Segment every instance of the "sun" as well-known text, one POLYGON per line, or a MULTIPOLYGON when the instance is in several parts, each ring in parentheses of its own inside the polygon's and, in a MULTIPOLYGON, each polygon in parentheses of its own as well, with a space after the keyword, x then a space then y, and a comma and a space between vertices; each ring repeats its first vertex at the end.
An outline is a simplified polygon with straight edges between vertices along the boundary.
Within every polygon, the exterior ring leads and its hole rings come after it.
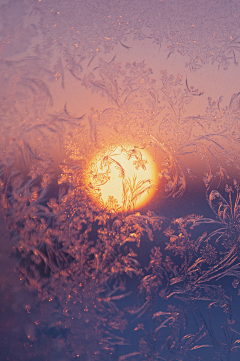
POLYGON ((111 146, 93 156, 90 162, 86 175, 86 181, 90 196, 97 203, 101 206, 114 211, 130 211, 139 209, 150 201, 156 190, 158 181, 156 165, 152 157, 146 149, 142 149, 138 147, 127 144, 128 145, 121 145, 111 146))

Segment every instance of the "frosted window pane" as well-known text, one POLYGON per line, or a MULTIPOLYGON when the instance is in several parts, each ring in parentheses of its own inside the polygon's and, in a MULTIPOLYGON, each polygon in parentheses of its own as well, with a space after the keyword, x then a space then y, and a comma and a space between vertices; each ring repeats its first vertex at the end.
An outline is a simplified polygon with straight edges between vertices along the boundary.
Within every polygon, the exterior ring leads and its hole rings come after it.
POLYGON ((240 1, 74 0, 1 0, 0 7, 0 182, 1 205, 0 226, 1 237, 0 274, 0 360, 116 360, 120 361, 161 360, 239 360, 240 317, 239 313, 240 277, 239 241, 240 233, 240 191, 239 180, 240 158, 240 92, 239 87, 240 1))

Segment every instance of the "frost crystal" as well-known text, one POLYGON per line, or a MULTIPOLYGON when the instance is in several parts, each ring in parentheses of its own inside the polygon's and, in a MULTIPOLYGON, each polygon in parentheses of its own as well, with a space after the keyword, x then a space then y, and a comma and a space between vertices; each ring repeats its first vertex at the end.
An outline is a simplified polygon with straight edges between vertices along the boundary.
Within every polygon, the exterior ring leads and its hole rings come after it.
POLYGON ((200 116, 189 110, 205 96, 204 90, 197 89, 182 75, 171 75, 164 69, 156 76, 146 60, 119 60, 118 50, 131 53, 131 46, 143 40, 149 44, 167 49, 167 58, 171 58, 174 52, 187 57, 187 67, 193 72, 211 62, 226 70, 230 64, 237 66, 240 38, 239 1, 170 1, 46 0, 9 0, 0 6, 1 27, 0 32, 0 189, 2 203, 10 237, 9 245, 22 286, 15 281, 12 291, 8 288, 6 279, 1 280, 2 314, 13 313, 19 321, 19 325, 12 315, 8 323, 0 320, 4 343, 9 333, 6 360, 22 359, 67 360, 129 360, 200 361, 208 353, 209 359, 230 360, 232 353, 238 353, 240 328, 232 304, 240 294, 239 282, 240 276, 239 244, 240 232, 239 137, 240 93, 232 94, 228 106, 222 107, 223 98, 216 99, 208 98, 205 111, 200 116), (69 78, 91 95, 93 107, 75 117, 69 110, 67 102, 63 103, 61 111, 53 111, 53 84, 57 84, 63 92, 67 91, 69 78), (113 191, 105 203, 101 201, 101 186, 108 183, 113 165, 123 189, 123 207, 113 191), (157 168, 158 182, 154 185, 150 175, 143 180, 138 180, 136 175, 139 170, 148 171, 148 160, 143 156, 145 149, 150 152, 157 168), (131 179, 116 158, 116 150, 132 163, 135 174, 131 179), (154 188, 155 193, 149 204, 136 213, 136 202, 142 194, 148 193, 154 188), (206 196, 206 212, 200 209, 204 192, 206 196), (195 210, 186 211, 184 202, 195 210), (232 287, 232 295, 222 280, 232 287), (8 299, 15 299, 9 307, 8 299))

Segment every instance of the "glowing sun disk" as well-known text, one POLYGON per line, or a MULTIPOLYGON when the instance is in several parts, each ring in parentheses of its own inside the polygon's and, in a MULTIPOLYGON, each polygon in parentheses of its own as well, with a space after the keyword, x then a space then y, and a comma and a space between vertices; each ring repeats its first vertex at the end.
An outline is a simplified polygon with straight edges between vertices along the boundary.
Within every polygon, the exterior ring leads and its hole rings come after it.
POLYGON ((119 211, 139 209, 151 199, 156 190, 157 182, 157 168, 151 156, 146 149, 142 149, 129 145, 123 145, 119 146, 113 146, 102 152, 100 152, 92 158, 87 173, 87 184, 92 198, 101 205, 111 210, 119 211))

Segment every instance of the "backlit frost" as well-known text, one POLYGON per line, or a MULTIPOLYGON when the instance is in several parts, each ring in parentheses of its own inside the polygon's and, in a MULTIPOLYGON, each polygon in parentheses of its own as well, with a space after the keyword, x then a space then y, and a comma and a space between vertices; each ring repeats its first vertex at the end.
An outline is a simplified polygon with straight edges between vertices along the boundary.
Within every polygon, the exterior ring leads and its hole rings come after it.
MULTIPOLYGON (((53 343, 46 356, 50 360, 54 352, 58 352, 67 346, 66 357, 99 360, 109 359, 110 354, 121 360, 162 359, 166 360, 189 359, 199 359, 194 350, 210 349, 212 357, 227 354, 236 349, 238 341, 231 301, 224 288, 218 281, 229 276, 233 283, 233 289, 237 288, 240 275, 238 218, 239 188, 237 181, 225 188, 228 200, 217 190, 210 188, 223 180, 227 173, 224 168, 231 164, 231 156, 237 158, 236 146, 239 142, 235 131, 237 124, 233 119, 238 113, 236 94, 232 98, 229 107, 221 109, 219 103, 211 100, 204 116, 184 116, 184 112, 195 93, 186 87, 180 75, 175 79, 163 72, 161 79, 163 87, 156 90, 151 70, 146 68, 144 63, 128 64, 124 67, 114 62, 110 65, 102 61, 99 72, 101 80, 88 73, 84 79, 84 85, 110 98, 109 109, 92 110, 87 121, 70 117, 65 109, 62 113, 38 118, 30 108, 31 117, 24 117, 21 107, 16 115, 14 99, 2 119, 9 119, 8 111, 12 111, 11 117, 19 128, 13 140, 5 143, 6 147, 2 149, 2 186, 3 202, 11 235, 15 241, 14 252, 18 260, 18 269, 28 288, 36 294, 41 310, 41 320, 36 320, 33 334, 39 334, 37 342, 31 335, 25 347, 32 358, 38 340, 44 341, 46 327, 54 331, 53 343), (217 219, 207 218, 200 215, 189 215, 171 220, 150 211, 144 213, 124 212, 120 214, 103 208, 97 208, 89 196, 84 177, 85 169, 94 152, 106 144, 114 144, 115 140, 132 139, 141 147, 151 146, 161 161, 159 176, 161 182, 164 178, 165 192, 169 197, 182 195, 187 187, 187 179, 194 176, 194 169, 184 163, 186 153, 202 160, 205 167, 204 181, 208 202, 217 219), (60 176, 51 165, 50 148, 44 154, 36 142, 33 152, 32 138, 25 135, 40 136, 46 146, 55 136, 62 147, 65 138, 66 157, 60 165, 60 176), (219 344, 217 330, 212 326, 215 307, 222 313, 224 335, 231 335, 219 344), (194 330, 188 326, 192 319, 198 319, 194 330), (102 131, 103 127, 110 130, 109 135, 102 131), (17 143, 19 152, 12 151, 17 143), (49 324, 48 315, 54 315, 49 324), (18 121, 19 114, 25 121, 18 121), (139 124, 134 114, 138 114, 139 124), (123 350, 128 346, 129 353, 123 350)), ((51 98, 44 84, 36 82, 29 88, 31 92, 39 91, 44 105, 51 98)), ((21 75, 25 68, 17 63, 12 65, 21 75)), ((12 138, 15 126, 6 133, 6 139, 12 138)), ((9 123, 2 123, 3 134, 9 123)))
MULTIPOLYGON (((120 63, 115 56, 107 62, 103 55, 119 45, 126 50, 131 35, 135 40, 148 39, 159 46, 164 43, 169 51, 169 57, 175 51, 188 56, 188 65, 193 71, 211 61, 226 68, 232 61, 236 66, 239 47, 239 2, 216 2, 194 1, 189 3, 177 1, 122 1, 118 2, 100 1, 20 1, 16 8, 11 0, 0 7, 3 23, 1 34, 0 105, 1 113, 0 174, 2 201, 10 234, 14 243, 13 251, 21 279, 35 297, 26 304, 24 312, 30 315, 30 320, 21 336, 22 344, 12 341, 8 360, 25 359, 33 360, 37 356, 46 360, 166 360, 202 360, 207 353, 211 359, 228 360, 238 351, 240 326, 234 315, 232 300, 221 281, 228 280, 233 289, 235 300, 239 293, 240 266, 239 257, 239 182, 229 179, 230 170, 239 170, 239 94, 233 94, 228 106, 222 108, 220 99, 209 99, 205 114, 189 114, 190 102, 203 96, 203 92, 188 85, 187 78, 180 75, 172 76, 163 70, 159 79, 155 79, 153 70, 148 67, 147 61, 120 63), (84 176, 92 156, 108 146, 113 148, 125 141, 135 145, 127 152, 135 159, 136 167, 144 166, 136 150, 150 147, 159 167, 159 188, 156 200, 184 197, 190 186, 203 179, 210 216, 201 215, 197 203, 194 213, 168 218, 149 205, 149 210, 116 212, 116 208, 97 207, 91 198, 84 176), (48 83, 61 78, 61 88, 65 88, 64 75, 69 71, 80 85, 108 102, 108 108, 91 108, 87 114, 77 118, 70 115, 65 104, 61 112, 51 112, 52 98, 48 83), (42 39, 31 48, 38 34, 42 39), (22 20, 27 13, 30 19, 28 24, 22 20), (33 24, 31 16, 35 16, 37 26, 33 24), (219 322, 215 324, 217 309, 219 322), (12 55, 22 58, 13 60, 12 55)), ((98 169, 94 175, 99 180, 98 169)))

